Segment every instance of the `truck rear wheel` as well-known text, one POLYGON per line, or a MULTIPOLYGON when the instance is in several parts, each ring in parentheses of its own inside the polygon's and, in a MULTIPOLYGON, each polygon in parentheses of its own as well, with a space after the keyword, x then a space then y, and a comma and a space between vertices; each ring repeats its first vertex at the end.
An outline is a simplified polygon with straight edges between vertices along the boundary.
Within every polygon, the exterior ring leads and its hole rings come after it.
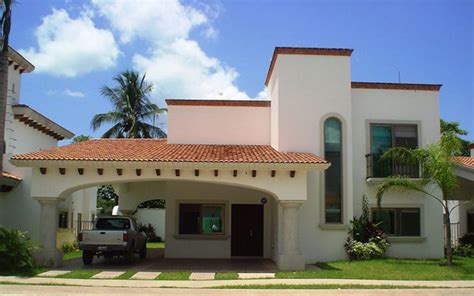
POLYGON ((93 260, 94 253, 91 251, 83 251, 82 258, 84 264, 87 265, 91 265, 93 260))

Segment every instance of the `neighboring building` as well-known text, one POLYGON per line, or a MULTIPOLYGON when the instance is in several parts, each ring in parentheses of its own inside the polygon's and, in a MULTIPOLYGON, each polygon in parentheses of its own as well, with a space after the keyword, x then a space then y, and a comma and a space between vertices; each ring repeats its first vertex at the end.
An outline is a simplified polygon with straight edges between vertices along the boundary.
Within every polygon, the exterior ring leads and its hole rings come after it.
MULTIPOLYGON (((70 139, 74 134, 28 106, 20 104, 20 96, 21 74, 33 72, 34 68, 32 64, 12 48, 10 48, 8 86, 8 99, 6 113, 5 139, 6 151, 3 160, 3 170, 0 182, 1 186, 0 199, 0 226, 28 231, 33 239, 40 240, 40 226, 38 222, 40 218, 40 204, 31 197, 31 168, 23 168, 14 166, 8 161, 13 154, 26 153, 56 147, 59 140, 70 139)), ((60 206, 61 216, 57 215, 58 232, 59 236, 58 247, 64 242, 74 242, 74 225, 72 219, 83 219, 90 220, 95 213, 96 194, 90 191, 80 191, 68 196, 60 206), (64 214, 68 217, 67 222, 60 222, 60 217, 65 218, 64 214)))
POLYGON ((268 88, 269 101, 198 100, 168 100, 168 139, 110 139, 94 140, 33 153, 16 155, 11 159, 15 166, 33 168, 33 196, 39 200, 45 214, 39 221, 45 234, 43 258, 45 263, 61 264, 61 255, 52 244, 56 231, 54 217, 58 210, 57 204, 66 196, 79 189, 100 184, 114 184, 118 191, 121 212, 132 213, 140 203, 148 199, 166 198, 165 258, 272 258, 283 271, 304 269, 306 263, 347 259, 344 247, 351 218, 361 215, 362 195, 368 196, 372 213, 384 220, 384 226, 390 237, 389 256, 408 258, 443 258, 443 220, 440 206, 435 200, 411 193, 391 193, 384 198, 381 210, 376 209, 376 187, 385 176, 401 174, 418 179, 420 168, 379 161, 381 153, 394 146, 421 147, 439 140, 439 85, 394 83, 351 82, 351 49, 297 48, 275 48, 265 84, 268 88))
POLYGON ((452 198, 453 200, 451 203, 452 209, 451 219, 453 234, 453 239, 456 240, 466 234, 474 234, 474 143, 469 146, 471 156, 466 156, 456 157, 457 162, 458 162, 455 168, 456 175, 458 176, 459 190, 458 194, 452 198))

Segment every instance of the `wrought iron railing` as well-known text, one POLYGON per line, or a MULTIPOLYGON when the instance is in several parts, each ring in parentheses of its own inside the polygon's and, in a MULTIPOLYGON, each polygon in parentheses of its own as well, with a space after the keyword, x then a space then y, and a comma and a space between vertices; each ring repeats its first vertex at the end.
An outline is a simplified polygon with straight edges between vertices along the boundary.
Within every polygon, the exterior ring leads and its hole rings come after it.
POLYGON ((366 161, 367 179, 372 178, 384 178, 392 176, 402 176, 412 178, 419 178, 420 173, 420 169, 419 165, 404 164, 397 161, 393 159, 387 158, 382 159, 381 154, 366 154, 366 161))
POLYGON ((75 234, 77 235, 80 231, 85 230, 91 230, 93 227, 93 221, 76 221, 75 234))

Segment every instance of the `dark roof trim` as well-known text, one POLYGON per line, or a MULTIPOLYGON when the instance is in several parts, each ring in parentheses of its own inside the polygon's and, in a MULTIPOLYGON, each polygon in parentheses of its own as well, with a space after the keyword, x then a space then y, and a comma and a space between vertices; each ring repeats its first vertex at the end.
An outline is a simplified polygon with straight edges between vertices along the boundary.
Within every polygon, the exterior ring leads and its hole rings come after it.
POLYGON ((341 48, 317 48, 295 47, 275 47, 270 65, 266 76, 265 85, 268 86, 277 58, 279 54, 304 55, 314 55, 337 56, 351 56, 353 49, 341 48))
POLYGON ((410 90, 431 91, 439 91, 442 85, 440 84, 424 84, 402 83, 395 83, 375 82, 352 82, 351 85, 352 88, 373 89, 381 89, 404 90, 410 90))
POLYGON ((167 99, 166 102, 169 106, 220 106, 243 107, 270 107, 272 103, 268 100, 208 100, 186 99, 167 99))
POLYGON ((35 129, 41 132, 58 140, 69 139, 73 137, 74 133, 66 129, 27 105, 19 104, 12 106, 14 118, 35 129))

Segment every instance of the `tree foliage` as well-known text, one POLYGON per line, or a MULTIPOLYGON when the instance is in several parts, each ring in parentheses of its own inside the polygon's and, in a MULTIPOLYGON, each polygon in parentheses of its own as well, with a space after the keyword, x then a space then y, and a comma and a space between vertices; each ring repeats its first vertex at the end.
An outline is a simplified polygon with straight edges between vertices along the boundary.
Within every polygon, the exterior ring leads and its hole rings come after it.
POLYGON ((156 199, 152 200, 149 200, 139 204, 137 208, 152 208, 165 209, 165 200, 163 199, 156 199))
POLYGON ((454 161, 453 156, 458 155, 461 148, 461 144, 455 133, 447 132, 442 134, 440 140, 424 148, 411 149, 400 147, 393 148, 386 152, 382 157, 396 160, 401 163, 410 165, 419 164, 421 169, 421 179, 415 181, 409 178, 397 176, 386 178, 382 184, 378 186, 377 193, 377 200, 380 207, 384 195, 389 192, 416 192, 434 199, 442 206, 446 214, 444 222, 446 230, 445 238, 446 242, 448 265, 452 265, 452 255, 449 210, 448 198, 455 195, 458 189, 458 183, 456 175, 454 171, 454 161), (426 185, 434 186, 440 190, 442 194, 437 194, 426 185))
POLYGON ((469 134, 468 133, 467 131, 461 128, 459 122, 451 122, 441 119, 440 121, 441 133, 444 134, 452 135, 456 137, 460 143, 460 148, 458 152, 457 151, 457 155, 464 156, 470 156, 469 141, 467 141, 461 138, 461 136, 465 136, 469 134))
POLYGON ((113 107, 112 111, 106 113, 96 114, 91 121, 91 126, 94 131, 100 128, 103 124, 108 123, 113 125, 101 136, 104 138, 159 138, 166 137, 165 131, 151 124, 155 117, 165 113, 166 109, 160 108, 150 100, 150 94, 153 89, 153 85, 145 81, 145 75, 140 76, 139 72, 129 71, 125 71, 112 79, 116 82, 117 86, 113 87, 105 86, 101 89, 101 94, 111 102, 113 107))
POLYGON ((77 136, 72 139, 72 143, 76 143, 90 140, 90 136, 81 134, 82 135, 77 136))
POLYGON ((111 212, 112 208, 118 204, 119 197, 116 193, 112 185, 103 185, 98 188, 97 193, 97 207, 101 209, 101 213, 104 214, 111 212))
POLYGON ((39 249, 39 245, 30 239, 26 231, 12 230, 0 227, 0 273, 4 274, 15 273, 21 273, 26 274, 32 271, 34 264, 31 253, 39 249))

